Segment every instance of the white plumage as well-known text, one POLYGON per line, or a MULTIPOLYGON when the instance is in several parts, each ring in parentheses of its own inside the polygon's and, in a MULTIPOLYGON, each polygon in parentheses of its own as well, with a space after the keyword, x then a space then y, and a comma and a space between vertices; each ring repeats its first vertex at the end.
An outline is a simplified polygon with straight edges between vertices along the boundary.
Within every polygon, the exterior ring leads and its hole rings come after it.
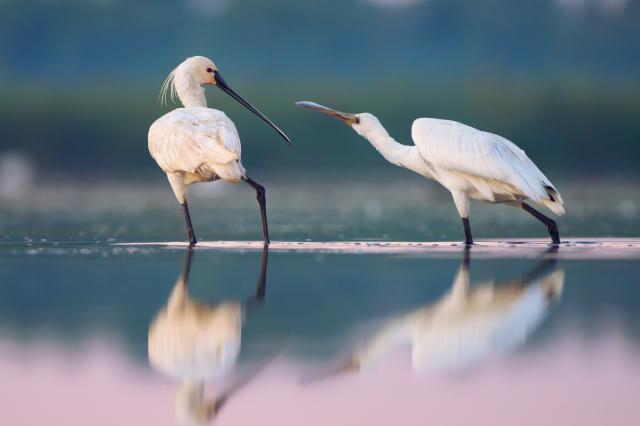
POLYGON ((278 132, 289 143, 288 137, 276 126, 261 113, 228 86, 211 60, 202 56, 189 57, 169 74, 162 87, 161 100, 165 101, 168 91, 172 100, 176 95, 185 107, 176 109, 162 116, 151 125, 148 135, 148 147, 151 155, 166 174, 177 199, 182 206, 191 246, 197 242, 192 226, 186 197, 187 187, 194 183, 214 181, 219 179, 234 183, 244 180, 255 189, 260 208, 265 243, 269 242, 268 229, 266 218, 266 199, 264 187, 248 177, 241 161, 241 145, 239 135, 233 122, 221 111, 208 108, 202 85, 215 85, 255 114, 278 132))
POLYGON ((505 138, 454 121, 420 117, 413 122, 412 131, 413 146, 400 144, 391 137, 375 116, 368 113, 351 114, 338 111, 310 102, 297 102, 300 106, 319 111, 337 118, 349 125, 359 134, 365 138, 391 163, 413 171, 438 182, 450 191, 457 209, 463 221, 467 245, 473 243, 468 217, 470 199, 491 203, 505 203, 521 207, 546 225, 554 243, 560 243, 556 223, 523 202, 529 200, 544 206, 560 216, 565 213, 562 197, 551 182, 526 155, 524 151, 505 138))
POLYGON ((435 179, 452 192, 461 192, 474 199, 492 203, 499 202, 517 202, 528 199, 548 207, 555 213, 561 215, 565 213, 562 200, 550 181, 527 156, 524 151, 505 138, 454 121, 429 118, 419 118, 412 124, 412 138, 423 158, 433 169, 435 179), (550 199, 551 194, 555 199, 550 199))
POLYGON ((241 143, 234 123, 221 111, 204 107, 192 107, 173 110, 155 121, 149 129, 149 151, 160 167, 168 175, 178 201, 184 204, 186 186, 192 183, 222 179, 229 182, 238 182, 245 175, 245 170, 241 163, 241 143))
POLYGON ((517 280, 505 285, 496 285, 492 282, 481 284, 471 289, 467 266, 463 263, 450 290, 437 301, 416 310, 389 320, 374 335, 354 356, 346 369, 366 370, 376 365, 390 352, 405 345, 412 346, 412 366, 418 372, 455 371, 472 366, 494 355, 508 351, 521 344, 538 326, 546 315, 549 303, 561 295, 564 283, 564 272, 559 270, 528 283, 517 280))

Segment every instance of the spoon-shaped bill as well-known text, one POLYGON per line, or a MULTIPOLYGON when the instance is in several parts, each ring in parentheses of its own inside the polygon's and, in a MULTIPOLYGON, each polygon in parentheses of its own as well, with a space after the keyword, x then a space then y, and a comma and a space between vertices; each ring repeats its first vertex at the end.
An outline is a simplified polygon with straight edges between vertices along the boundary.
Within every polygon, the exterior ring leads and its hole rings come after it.
POLYGON ((265 122, 271 127, 281 136, 282 136, 289 146, 291 146, 291 142, 289 137, 285 133, 263 114, 244 99, 232 89, 228 85, 218 71, 215 71, 216 86, 226 93, 246 108, 252 112, 265 122))
POLYGON ((326 107, 321 105, 314 102, 306 101, 298 101, 295 105, 308 109, 313 110, 329 115, 338 119, 342 121, 350 126, 359 122, 359 118, 355 114, 343 112, 326 107))

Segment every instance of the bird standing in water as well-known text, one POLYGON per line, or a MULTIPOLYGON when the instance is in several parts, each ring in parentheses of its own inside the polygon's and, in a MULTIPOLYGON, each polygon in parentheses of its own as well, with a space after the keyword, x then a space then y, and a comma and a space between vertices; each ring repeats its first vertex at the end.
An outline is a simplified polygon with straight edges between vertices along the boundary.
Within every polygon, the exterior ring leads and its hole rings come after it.
POLYGON ((341 112, 312 102, 298 102, 297 105, 335 117, 353 128, 357 133, 367 139, 385 159, 393 164, 413 171, 427 178, 435 180, 451 192, 456 207, 461 217, 465 234, 465 243, 472 246, 473 240, 468 216, 470 199, 493 203, 503 203, 520 207, 546 225, 553 244, 560 244, 560 239, 556 222, 524 202, 530 200, 546 207, 556 214, 561 215, 565 213, 562 197, 551 182, 526 155, 524 151, 505 138, 454 121, 428 118, 418 118, 412 124, 412 136, 415 146, 400 144, 391 137, 375 116, 369 113, 354 114, 341 112))
POLYGON ((234 123, 221 111, 207 107, 203 85, 214 85, 226 93, 271 126, 290 146, 290 140, 287 135, 260 112, 229 87, 220 74, 216 66, 210 59, 200 56, 195 56, 186 59, 172 71, 164 82, 161 93, 161 100, 165 101, 168 91, 172 99, 177 95, 184 108, 178 108, 164 115, 152 124, 148 134, 148 147, 152 157, 166 174, 177 199, 183 209, 190 245, 195 245, 197 241, 192 224, 186 197, 187 187, 194 183, 215 181, 219 179, 234 183, 244 181, 255 189, 260 209, 263 231, 264 242, 269 244, 269 236, 266 211, 266 199, 264 187, 248 176, 241 162, 241 143, 234 123))

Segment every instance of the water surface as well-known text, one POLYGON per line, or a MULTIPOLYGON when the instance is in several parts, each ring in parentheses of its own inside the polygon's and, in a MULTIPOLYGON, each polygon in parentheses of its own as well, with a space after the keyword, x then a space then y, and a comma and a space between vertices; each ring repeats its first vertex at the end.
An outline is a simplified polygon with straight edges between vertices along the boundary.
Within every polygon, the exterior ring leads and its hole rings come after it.
POLYGON ((4 403, 0 424, 223 424, 254 424, 267 420, 274 424, 425 424, 514 424, 632 424, 637 417, 635 406, 640 385, 640 287, 640 263, 634 259, 564 257, 538 250, 527 256, 465 256, 462 250, 443 253, 343 253, 243 250, 196 249, 189 260, 186 248, 158 246, 74 245, 49 243, 7 244, 0 249, 0 393, 4 403))

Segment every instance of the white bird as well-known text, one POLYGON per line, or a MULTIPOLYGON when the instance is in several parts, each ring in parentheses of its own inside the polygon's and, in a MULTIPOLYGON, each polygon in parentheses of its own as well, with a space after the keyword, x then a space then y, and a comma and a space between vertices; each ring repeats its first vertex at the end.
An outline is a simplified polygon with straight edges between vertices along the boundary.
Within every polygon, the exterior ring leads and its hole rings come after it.
POLYGON ((564 274, 562 270, 548 271, 555 261, 545 260, 531 272, 518 279, 499 285, 490 282, 470 287, 468 261, 463 262, 449 291, 435 302, 389 320, 354 354, 346 365, 332 374, 343 371, 366 370, 378 364, 387 354, 404 345, 412 345, 411 359, 414 370, 421 372, 456 371, 473 366, 494 355, 509 351, 523 343, 542 321, 547 314, 549 304, 560 297, 564 284, 564 274))
POLYGON ((456 207, 462 219, 465 233, 465 243, 470 246, 473 242, 468 216, 470 199, 493 203, 504 203, 520 207, 545 224, 554 244, 561 243, 556 222, 526 204, 524 200, 530 200, 548 208, 556 214, 561 215, 565 213, 562 197, 550 181, 527 156, 524 151, 505 138, 454 121, 429 118, 418 118, 413 122, 412 131, 413 146, 400 144, 391 137, 375 116, 369 113, 350 114, 338 111, 310 102, 298 102, 297 105, 333 116, 352 127, 357 133, 367 139, 384 158, 393 164, 413 171, 427 178, 435 180, 451 192, 456 207))
POLYGON ((269 243, 269 237, 266 213, 266 199, 264 187, 247 176, 246 172, 241 162, 241 144, 235 125, 222 111, 208 108, 202 85, 215 85, 266 122, 290 144, 289 138, 274 124, 228 86, 215 65, 210 59, 200 56, 195 56, 186 59, 172 71, 164 82, 161 93, 161 101, 165 100, 169 90, 172 100, 176 94, 184 108, 178 108, 164 115, 151 125, 148 135, 148 147, 152 157, 166 174, 177 199, 182 207, 185 218, 190 246, 197 243, 190 216, 186 197, 187 187, 194 183, 215 181, 219 179, 235 183, 243 180, 255 189, 260 208, 265 243, 269 243))
POLYGON ((227 301, 216 304, 203 303, 189 296, 187 286, 192 260, 192 251, 188 250, 183 269, 165 306, 154 318, 148 330, 148 357, 152 367, 167 376, 181 381, 176 401, 176 414, 186 424, 198 424, 203 423, 215 416, 219 411, 221 404, 245 382, 237 385, 211 401, 205 401, 205 384, 208 380, 219 379, 229 374, 236 364, 241 349, 241 331, 245 308, 264 299, 268 253, 266 246, 263 250, 261 271, 255 295, 247 301, 227 301))

